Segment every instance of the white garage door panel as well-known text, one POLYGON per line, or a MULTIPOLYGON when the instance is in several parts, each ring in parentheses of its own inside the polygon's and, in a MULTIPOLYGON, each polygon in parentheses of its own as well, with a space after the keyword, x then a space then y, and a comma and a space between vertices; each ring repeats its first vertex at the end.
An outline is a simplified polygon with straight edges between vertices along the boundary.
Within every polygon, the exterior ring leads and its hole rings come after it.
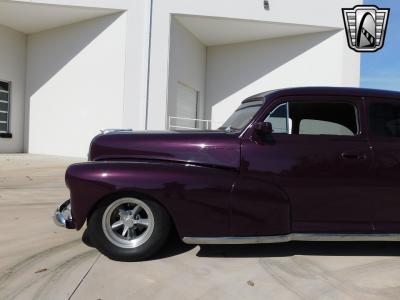
MULTIPOLYGON (((180 118, 184 118, 197 119, 197 91, 185 85, 178 83, 177 100, 176 116, 180 118)), ((179 126, 195 128, 196 126, 196 122, 191 120, 181 120, 177 119, 177 125, 179 126)))

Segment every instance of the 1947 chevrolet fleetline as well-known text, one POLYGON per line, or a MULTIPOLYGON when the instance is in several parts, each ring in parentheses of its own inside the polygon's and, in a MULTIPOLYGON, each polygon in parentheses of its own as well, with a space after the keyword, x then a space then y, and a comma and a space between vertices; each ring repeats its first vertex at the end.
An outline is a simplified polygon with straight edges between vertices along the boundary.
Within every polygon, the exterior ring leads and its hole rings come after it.
POLYGON ((66 183, 70 191, 70 199, 57 208, 54 218, 57 224, 78 230, 87 222, 88 237, 95 247, 112 259, 133 261, 147 258, 155 254, 167 240, 170 228, 174 227, 184 242, 193 244, 248 243, 271 243, 295 240, 318 240, 323 241, 400 240, 400 93, 384 91, 349 88, 296 88, 277 90, 256 95, 245 100, 221 128, 211 131, 152 132, 134 132, 118 131, 101 134, 95 137, 91 143, 88 162, 71 165, 66 172, 66 183))

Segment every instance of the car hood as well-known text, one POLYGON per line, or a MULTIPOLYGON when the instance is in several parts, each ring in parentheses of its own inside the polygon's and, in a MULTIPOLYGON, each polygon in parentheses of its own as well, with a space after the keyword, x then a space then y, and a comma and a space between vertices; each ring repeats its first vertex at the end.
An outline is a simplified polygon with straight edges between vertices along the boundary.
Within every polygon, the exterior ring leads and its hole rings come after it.
POLYGON ((144 132, 117 132, 97 135, 93 140, 90 147, 89 156, 89 160, 157 160, 216 166, 216 167, 239 168, 240 160, 240 144, 238 135, 219 131, 193 131, 171 132, 170 131, 160 132, 142 131, 144 132))

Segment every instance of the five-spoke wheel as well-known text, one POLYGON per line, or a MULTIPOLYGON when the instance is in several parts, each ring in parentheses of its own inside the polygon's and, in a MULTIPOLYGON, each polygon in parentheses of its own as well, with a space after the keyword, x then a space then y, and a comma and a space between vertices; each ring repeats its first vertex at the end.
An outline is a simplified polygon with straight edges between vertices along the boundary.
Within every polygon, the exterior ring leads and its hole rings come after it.
POLYGON ((133 248, 139 246, 147 241, 150 237, 154 228, 154 217, 149 206, 142 201, 134 198, 121 198, 114 202, 109 206, 107 208, 103 216, 102 223, 103 230, 109 241, 119 247, 126 248, 133 248))
POLYGON ((164 208, 154 201, 140 199, 133 197, 123 197, 116 199, 111 199, 102 203, 94 212, 88 222, 88 229, 89 237, 97 248, 104 254, 113 259, 122 260, 138 260, 147 258, 155 253, 165 242, 169 232, 170 222, 169 217, 164 208))

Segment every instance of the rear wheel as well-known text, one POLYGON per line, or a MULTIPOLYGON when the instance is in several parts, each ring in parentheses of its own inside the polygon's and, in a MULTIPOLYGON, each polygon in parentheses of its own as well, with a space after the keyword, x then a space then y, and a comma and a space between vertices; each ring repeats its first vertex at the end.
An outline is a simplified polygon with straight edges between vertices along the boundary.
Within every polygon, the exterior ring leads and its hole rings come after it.
POLYGON ((124 197, 103 202, 93 213, 88 222, 88 233, 96 248, 105 255, 114 260, 131 261, 143 260, 148 258, 155 254, 166 242, 170 228, 170 220, 168 215, 164 208, 154 201, 140 199, 132 197, 124 197))

